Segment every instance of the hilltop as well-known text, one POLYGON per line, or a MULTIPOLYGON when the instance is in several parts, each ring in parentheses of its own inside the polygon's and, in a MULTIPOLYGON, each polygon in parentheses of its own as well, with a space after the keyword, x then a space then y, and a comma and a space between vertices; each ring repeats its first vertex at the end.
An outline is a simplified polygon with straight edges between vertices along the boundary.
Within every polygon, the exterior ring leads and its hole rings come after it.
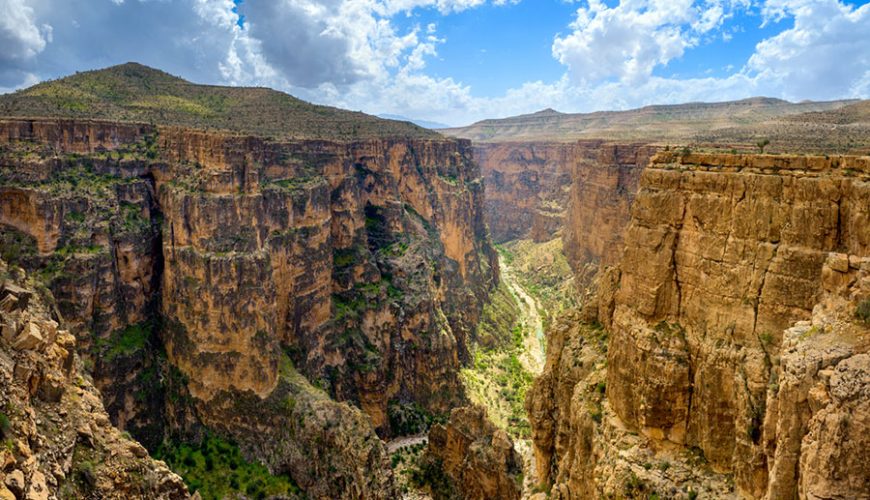
POLYGON ((868 101, 844 100, 838 101, 793 103, 778 99, 758 97, 737 101, 714 103, 691 103, 675 105, 655 105, 627 111, 606 111, 590 113, 567 114, 548 109, 536 113, 501 119, 484 120, 465 127, 440 130, 445 134, 481 142, 549 141, 558 142, 571 142, 581 139, 604 139, 618 141, 639 141, 678 144, 696 143, 701 144, 752 144, 759 138, 767 138, 791 149, 817 149, 850 150, 870 146, 870 115, 868 101), (848 125, 848 132, 844 136, 843 129, 833 132, 832 125, 848 125))
POLYGON ((205 129, 215 129, 274 138, 343 140, 378 137, 438 137, 435 133, 409 123, 382 119, 362 113, 311 104, 282 92, 264 88, 215 86, 195 84, 156 69, 135 63, 128 63, 104 69, 79 73, 56 80, 43 82, 26 89, 0 96, 0 117, 49 117, 78 118, 184 126, 205 129))

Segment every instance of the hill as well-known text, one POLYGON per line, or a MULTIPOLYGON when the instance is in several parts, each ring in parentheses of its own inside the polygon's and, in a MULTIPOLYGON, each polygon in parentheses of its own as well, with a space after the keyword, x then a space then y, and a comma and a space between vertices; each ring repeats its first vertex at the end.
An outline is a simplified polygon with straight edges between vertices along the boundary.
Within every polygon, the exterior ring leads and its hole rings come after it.
POLYGON ((633 110, 572 114, 560 113, 550 109, 531 114, 502 119, 481 121, 466 127, 446 129, 440 132, 481 142, 541 141, 572 142, 579 139, 631 140, 678 143, 730 141, 734 139, 746 140, 758 136, 775 134, 797 140, 816 132, 816 128, 830 119, 841 116, 836 111, 863 104, 856 101, 805 102, 793 103, 777 99, 759 97, 737 101, 714 103, 695 103, 649 106, 633 110), (811 112, 817 126, 804 127, 806 120, 797 117, 811 112))
POLYGON ((53 81, 47 81, 17 92, 0 96, 0 117, 49 117, 82 118, 186 126, 205 129, 216 129, 282 139, 315 139, 343 140, 378 137, 438 137, 435 133, 409 123, 382 119, 362 113, 311 104, 284 93, 266 88, 228 87, 195 84, 161 71, 135 63, 128 63, 99 70, 84 72, 53 81))

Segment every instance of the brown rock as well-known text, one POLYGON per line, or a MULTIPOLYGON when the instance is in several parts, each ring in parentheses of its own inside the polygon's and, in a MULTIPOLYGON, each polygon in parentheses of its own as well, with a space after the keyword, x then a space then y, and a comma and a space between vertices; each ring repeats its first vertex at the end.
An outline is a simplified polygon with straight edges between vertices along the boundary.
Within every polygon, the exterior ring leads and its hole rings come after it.
POLYGON ((37 349, 45 345, 45 340, 38 326, 35 322, 27 322, 22 328, 12 344, 15 349, 20 350, 30 350, 37 349))
POLYGON ((518 499, 521 495, 522 460, 514 449, 513 443, 504 431, 497 429, 487 418, 485 409, 481 407, 466 407, 452 410, 447 426, 437 424, 430 430, 428 447, 424 458, 443 468, 444 473, 451 478, 455 489, 463 498, 479 500, 490 499, 518 499))
POLYGON ((28 487, 25 498, 27 500, 48 500, 49 496, 49 492, 45 476, 43 473, 37 470, 31 474, 28 487))
POLYGON ((5 482, 6 487, 13 493, 17 496, 23 495, 25 486, 25 481, 23 472, 17 469, 7 473, 4 483, 5 482))
POLYGON ((837 253, 831 253, 828 257, 827 264, 833 269, 838 272, 845 273, 849 271, 849 257, 847 254, 837 253))
MULTIPOLYGON (((785 156, 659 155, 641 176, 625 235, 617 286, 606 286, 597 304, 600 321, 609 329, 603 430, 580 417, 578 404, 588 404, 570 370, 554 369, 566 357, 556 332, 544 374, 536 383, 527 401, 541 480, 556 481, 561 498, 604 495, 623 464, 646 482, 625 452, 614 458, 607 449, 624 438, 614 431, 625 426, 636 431, 655 448, 690 447, 701 450, 714 471, 734 473, 737 494, 747 497, 792 498, 854 497, 867 489, 868 470, 852 458, 862 453, 833 451, 866 446, 859 434, 866 433, 866 410, 855 395, 838 399, 831 390, 838 373, 842 373, 843 394, 860 394, 868 332, 854 321, 855 300, 870 290, 858 261, 870 253, 868 191, 866 182, 835 169, 831 163, 810 158, 785 156), (784 333, 791 324, 812 318, 814 322, 784 333), (614 412, 615 425, 606 417, 608 408, 614 412)), ((712 475, 707 485, 721 481, 712 475)), ((579 362, 579 353, 567 357, 579 362)))

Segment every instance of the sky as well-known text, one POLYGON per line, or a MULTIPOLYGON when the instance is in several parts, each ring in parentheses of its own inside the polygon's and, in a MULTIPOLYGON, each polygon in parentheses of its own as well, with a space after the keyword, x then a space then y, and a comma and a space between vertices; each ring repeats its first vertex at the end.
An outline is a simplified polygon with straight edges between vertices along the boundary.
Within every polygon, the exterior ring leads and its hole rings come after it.
POLYGON ((488 118, 501 118, 551 108, 564 112, 628 109, 647 105, 701 101, 710 102, 765 96, 797 101, 870 97, 870 0, 198 0, 0 0, 0 93, 13 91, 47 79, 135 60, 198 83, 272 87, 313 102, 376 114, 392 114, 457 126, 488 118))

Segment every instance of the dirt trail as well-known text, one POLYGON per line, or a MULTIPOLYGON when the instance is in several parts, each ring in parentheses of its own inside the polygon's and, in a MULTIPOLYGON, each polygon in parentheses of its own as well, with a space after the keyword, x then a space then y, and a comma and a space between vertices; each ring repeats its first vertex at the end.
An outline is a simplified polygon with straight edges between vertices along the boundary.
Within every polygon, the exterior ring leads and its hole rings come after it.
POLYGON ((520 284, 513 269, 502 258, 500 263, 503 280, 516 299, 522 313, 521 320, 524 326, 524 339, 525 347, 520 359, 526 369, 534 375, 539 375, 543 368, 545 360, 545 339, 539 303, 534 297, 530 296, 520 284))
POLYGON ((421 435, 419 436, 409 436, 397 438, 386 443, 388 451, 391 454, 401 449, 413 446, 422 443, 428 443, 428 435, 421 435))

